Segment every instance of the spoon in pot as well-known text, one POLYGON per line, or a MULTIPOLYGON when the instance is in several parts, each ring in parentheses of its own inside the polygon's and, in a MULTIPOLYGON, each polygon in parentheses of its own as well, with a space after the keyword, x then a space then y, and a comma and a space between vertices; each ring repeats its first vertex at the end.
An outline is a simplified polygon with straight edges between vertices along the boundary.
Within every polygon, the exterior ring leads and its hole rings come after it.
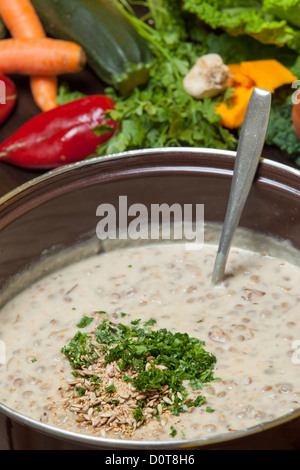
POLYGON ((213 271, 212 281, 215 285, 223 281, 225 273, 225 267, 233 236, 237 227, 257 169, 263 147, 268 126, 271 103, 271 92, 260 88, 255 87, 250 98, 240 135, 237 149, 232 182, 227 210, 219 244, 218 250, 213 271))

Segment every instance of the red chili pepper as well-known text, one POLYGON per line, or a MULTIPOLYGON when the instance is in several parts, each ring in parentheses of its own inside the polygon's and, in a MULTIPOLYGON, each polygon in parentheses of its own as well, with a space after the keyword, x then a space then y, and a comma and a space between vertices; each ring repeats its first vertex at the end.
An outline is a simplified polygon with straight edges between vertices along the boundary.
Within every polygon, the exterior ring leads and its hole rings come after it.
POLYGON ((25 168, 36 169, 49 169, 81 160, 95 153, 98 146, 108 140, 114 133, 117 123, 105 116, 105 111, 114 108, 114 102, 109 98, 103 95, 92 95, 62 105, 52 110, 41 113, 24 124, 10 137, 0 145, 0 160, 25 168), (100 125, 108 126, 111 130, 98 135, 93 130, 100 125))
POLYGON ((17 93, 15 85, 12 80, 4 75, 0 74, 0 125, 4 122, 11 113, 15 105, 17 98, 17 93))

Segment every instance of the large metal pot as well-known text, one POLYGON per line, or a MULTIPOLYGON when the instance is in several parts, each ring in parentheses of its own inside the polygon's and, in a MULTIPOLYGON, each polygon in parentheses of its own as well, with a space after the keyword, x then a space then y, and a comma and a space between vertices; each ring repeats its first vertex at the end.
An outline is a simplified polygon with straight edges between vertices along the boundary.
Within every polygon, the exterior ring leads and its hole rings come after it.
MULTIPOLYGON (((60 254, 70 247, 85 246, 92 250, 96 247, 89 242, 95 237, 96 222, 96 209, 102 201, 116 203, 120 195, 127 195, 129 202, 138 202, 149 206, 154 203, 204 204, 205 222, 223 223, 230 189, 235 153, 215 150, 178 148, 136 151, 89 160, 61 168, 29 181, 0 199, 0 296, 2 303, 19 290, 18 278, 21 272, 27 273, 27 283, 32 282, 29 268, 37 264, 43 268, 43 260, 51 255, 57 262, 61 262, 60 254)), ((42 423, 36 422, 10 410, 0 404, 0 449, 192 449, 300 449, 300 410, 266 425, 207 439, 178 442, 141 442, 119 441, 73 434, 52 428, 42 423)), ((240 222, 240 227, 252 230, 264 235, 290 241, 294 247, 300 250, 300 171, 264 158, 260 165, 240 222)))

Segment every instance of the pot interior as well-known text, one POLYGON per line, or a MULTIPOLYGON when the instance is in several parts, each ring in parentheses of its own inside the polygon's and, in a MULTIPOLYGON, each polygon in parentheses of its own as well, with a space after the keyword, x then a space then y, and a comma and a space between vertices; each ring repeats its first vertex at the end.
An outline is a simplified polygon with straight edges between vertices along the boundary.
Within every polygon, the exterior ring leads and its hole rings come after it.
MULTIPOLYGON (((140 152, 133 152, 104 159, 96 159, 56 170, 25 185, 2 199, 0 207, 0 252, 2 261, 0 267, 0 306, 25 287, 40 277, 55 269, 82 257, 119 246, 118 242, 102 242, 96 235, 97 217, 96 213, 99 205, 105 203, 118 207, 120 196, 126 196, 128 205, 139 203, 150 209, 152 204, 193 204, 204 204, 204 221, 207 226, 216 227, 212 241, 217 243, 227 206, 231 183, 235 154, 231 152, 183 149, 171 149, 140 152)), ((287 251, 294 256, 300 249, 300 194, 299 173, 283 166, 265 160, 260 166, 239 224, 240 229, 236 239, 237 244, 249 243, 249 232, 255 235, 250 237, 260 251, 272 250, 271 239, 287 241, 287 251)))
MULTIPOLYGON (((97 251, 103 249, 103 243, 96 239, 96 227, 99 219, 96 215, 97 208, 100 204, 109 203, 118 208, 119 196, 126 196, 128 205, 139 203, 145 205, 150 212, 152 204, 181 204, 204 205, 204 224, 223 224, 229 195, 235 155, 231 152, 193 151, 188 149, 179 151, 173 150, 164 151, 134 152, 105 160, 97 159, 84 164, 70 166, 50 173, 24 186, 22 190, 13 192, 9 198, 2 198, 0 209, 0 252, 2 262, 0 268, 0 291, 6 288, 17 275, 36 263, 40 263, 51 255, 56 255, 56 261, 61 257, 61 253, 72 247, 78 246, 97 251), (92 242, 87 248, 86 241, 92 242)), ((299 174, 280 165, 264 162, 259 169, 240 221, 239 227, 277 239, 288 240, 294 248, 300 249, 300 195, 299 174)))

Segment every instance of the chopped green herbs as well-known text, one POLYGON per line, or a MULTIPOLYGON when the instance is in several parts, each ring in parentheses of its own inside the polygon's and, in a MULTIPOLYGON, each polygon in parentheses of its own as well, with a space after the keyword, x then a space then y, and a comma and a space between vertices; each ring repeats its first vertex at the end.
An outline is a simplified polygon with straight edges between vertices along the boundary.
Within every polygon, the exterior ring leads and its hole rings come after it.
POLYGON ((152 318, 151 318, 146 322, 143 324, 146 326, 152 326, 156 324, 156 320, 152 318))
POLYGON ((211 413, 215 412, 214 411, 214 409, 213 409, 209 406, 206 407, 206 412, 211 413))
MULTIPOLYGON (((78 331, 68 344, 61 349, 62 353, 66 355, 74 369, 73 375, 84 376, 93 386, 94 393, 103 386, 101 377, 87 372, 92 364, 99 364, 108 370, 112 367, 117 367, 123 381, 138 391, 136 398, 137 407, 132 412, 134 419, 142 425, 146 421, 144 412, 150 399, 147 394, 155 393, 161 396, 161 410, 167 410, 176 416, 202 404, 206 402, 205 396, 200 393, 194 398, 189 398, 189 392, 183 381, 187 381, 194 390, 202 390, 203 385, 215 380, 213 373, 216 357, 204 349, 204 342, 185 333, 173 333, 165 328, 159 329, 151 329, 156 323, 155 319, 150 319, 141 326, 141 319, 133 320, 129 326, 120 323, 116 324, 104 318, 96 327, 92 333, 83 333, 78 331), (168 390, 168 396, 164 395, 168 390)), ((112 380, 104 387, 104 391, 109 397, 109 405, 119 406, 118 385, 112 380)), ((79 323, 80 327, 86 326, 91 322, 85 317, 79 323)), ((156 410, 156 418, 160 419, 161 411, 156 410)), ((80 396, 84 392, 79 388, 76 393, 80 396)), ((207 412, 213 411, 207 406, 207 412)))
POLYGON ((87 368, 90 364, 90 360, 97 360, 98 356, 96 352, 96 347, 89 342, 89 338, 86 333, 82 333, 78 331, 68 344, 61 349, 61 352, 66 355, 69 360, 70 364, 76 369, 82 369, 85 365, 87 368))
POLYGON ((81 397, 85 395, 85 390, 86 389, 82 388, 75 387, 75 389, 79 397, 81 397))
POLYGON ((179 389, 183 380, 190 380, 200 388, 202 383, 209 382, 213 379, 213 369, 216 359, 215 357, 203 349, 203 342, 184 333, 172 333, 165 329, 151 330, 148 323, 144 328, 133 326, 126 326, 122 324, 112 325, 108 320, 104 320, 96 329, 95 334, 98 342, 115 346, 109 348, 106 358, 106 362, 117 361, 120 368, 124 370, 130 366, 141 372, 134 381, 134 385, 141 390, 149 388, 159 388, 166 384, 175 389, 179 389), (145 370, 148 355, 154 357, 153 366, 157 364, 167 367, 161 370, 155 367, 145 370))
POLYGON ((115 385, 113 383, 111 384, 105 388, 106 392, 108 393, 112 393, 116 391, 115 385))
POLYGON ((133 417, 138 421, 143 422, 144 418, 144 416, 141 408, 138 408, 133 411, 133 417))
POLYGON ((85 316, 83 316, 79 323, 78 322, 76 326, 79 328, 84 328, 90 324, 93 320, 93 318, 85 316))
POLYGON ((140 323, 141 320, 139 319, 135 319, 137 320, 133 320, 131 323, 132 325, 136 325, 140 323))

